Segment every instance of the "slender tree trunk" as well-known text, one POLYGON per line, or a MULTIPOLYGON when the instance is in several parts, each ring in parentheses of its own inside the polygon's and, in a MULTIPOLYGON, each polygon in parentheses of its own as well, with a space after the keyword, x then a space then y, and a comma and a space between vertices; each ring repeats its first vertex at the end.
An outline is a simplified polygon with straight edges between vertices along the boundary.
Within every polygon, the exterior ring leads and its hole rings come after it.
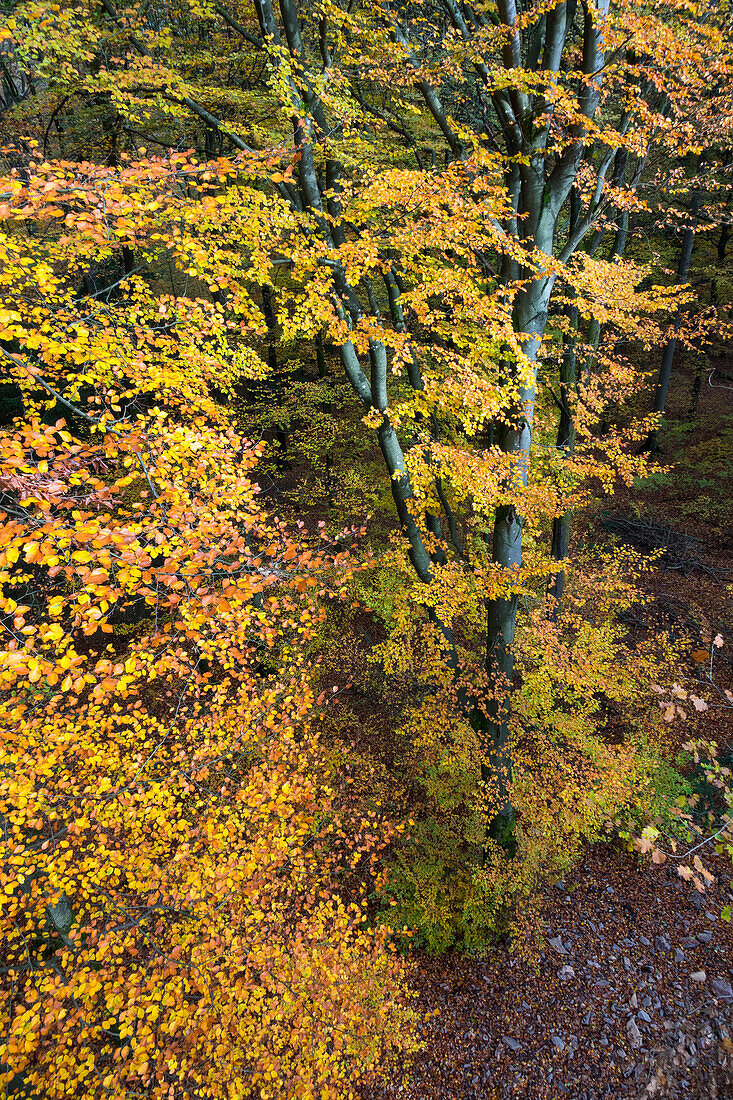
MULTIPOLYGON (((328 446, 325 457, 325 485, 329 510, 333 508, 335 503, 334 494, 333 459, 333 449, 328 446)), ((328 374, 325 353, 322 336, 319 334, 316 338, 316 355, 319 380, 325 380, 328 374)), ((333 408, 330 402, 325 402, 322 407, 325 414, 331 416, 333 412, 333 408)))
MULTIPOLYGON (((557 448, 569 457, 574 453, 576 432, 572 406, 577 386, 577 346, 578 312, 577 306, 571 306, 568 311, 570 330, 565 339, 563 354, 560 367, 560 400, 561 406, 557 437, 557 448)), ((568 556, 570 540, 571 520, 571 512, 566 512, 553 519, 551 552, 554 560, 562 563, 568 556)), ((558 569, 550 585, 549 592, 553 602, 551 615, 554 619, 559 615, 565 584, 565 569, 558 569)))
MULTIPOLYGON (((664 414, 674 358, 677 345, 677 334, 681 326, 682 310, 678 307, 673 324, 673 335, 668 341, 663 350, 662 359, 655 387, 653 410, 661 418, 664 414)), ((700 190, 696 190, 692 197, 690 213, 692 223, 684 229, 676 280, 679 285, 685 283, 689 273, 701 200, 700 190)), ((658 450, 658 428, 649 433, 648 444, 650 450, 654 451, 658 450)))
POLYGON ((621 258, 624 254, 629 234, 630 220, 628 211, 623 211, 620 215, 618 224, 612 247, 608 258, 610 262, 617 258, 621 258))
POLYGON ((705 358, 702 354, 698 354, 696 363, 692 389, 691 392, 691 401, 688 416, 692 422, 696 419, 702 383, 702 378, 704 370, 705 358))
POLYGON ((590 383, 596 361, 596 356, 600 343, 601 329, 601 325, 597 318, 592 317, 589 322, 587 338, 587 342, 589 349, 586 359, 585 368, 585 375, 586 383, 590 383))

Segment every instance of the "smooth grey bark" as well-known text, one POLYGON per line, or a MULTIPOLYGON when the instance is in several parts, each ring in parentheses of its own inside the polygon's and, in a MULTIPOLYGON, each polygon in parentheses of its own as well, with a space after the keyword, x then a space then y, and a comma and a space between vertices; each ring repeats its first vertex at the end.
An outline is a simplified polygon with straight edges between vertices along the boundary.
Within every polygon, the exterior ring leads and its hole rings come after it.
MULTIPOLYGON (((566 335, 560 367, 560 416, 556 441, 558 449, 570 456, 574 453, 576 432, 572 406, 577 387, 577 350, 578 310, 575 305, 568 308, 570 332, 566 335)), ((568 556, 570 543, 571 519, 571 512, 566 512, 553 519, 551 550, 553 560, 563 563, 568 556)), ((553 617, 557 617, 561 607, 566 577, 564 569, 558 569, 554 574, 548 592, 554 602, 551 613, 553 617)))
MULTIPOLYGON (((489 830, 494 837, 506 842, 513 823, 513 809, 509 800, 508 786, 510 781, 511 765, 507 752, 509 708, 514 677, 514 649, 518 604, 517 593, 497 598, 488 601, 485 662, 492 693, 487 722, 482 724, 486 751, 485 777, 493 776, 498 782, 498 807, 489 830)), ((537 358, 546 324, 553 279, 540 277, 517 295, 514 312, 516 330, 524 336, 521 342, 523 354, 534 366, 530 382, 519 390, 516 423, 502 432, 499 441, 503 450, 512 456, 510 493, 527 488, 537 381, 537 358)), ((504 503, 496 508, 492 536, 492 561, 500 566, 509 585, 522 568, 522 541, 523 521, 514 504, 504 503)))
MULTIPOLYGON (((338 189, 341 167, 331 157, 326 160, 326 191, 329 197, 324 201, 313 154, 314 132, 325 138, 330 130, 322 104, 308 82, 304 79, 304 92, 288 77, 289 94, 293 109, 293 128, 296 145, 299 149, 298 186, 301 208, 314 213, 320 238, 333 250, 333 259, 329 262, 334 288, 333 300, 338 315, 351 328, 357 325, 364 313, 355 287, 350 285, 335 249, 345 241, 345 232, 339 221, 338 189), (308 110, 304 117, 303 100, 308 110)), ((415 516, 414 495, 400 441, 388 415, 389 402, 387 388, 388 368, 387 351, 383 342, 376 339, 370 340, 368 373, 362 364, 353 341, 346 339, 339 350, 344 371, 365 411, 378 411, 382 420, 376 427, 376 436, 390 480, 391 490, 400 525, 407 538, 409 558, 420 580, 428 584, 433 576, 433 562, 415 516)), ((288 50, 297 61, 304 50, 296 5, 290 0, 280 0, 279 8, 288 50)), ((254 0, 263 36, 279 46, 284 45, 272 0, 254 0)), ((450 632, 440 625, 451 648, 450 632)))
MULTIPOLYGON (((517 231, 524 244, 552 256, 560 212, 572 189, 583 154, 585 125, 577 123, 568 146, 553 163, 546 156, 550 121, 538 122, 548 114, 546 104, 533 104, 529 94, 515 89, 495 102, 510 151, 514 145, 524 157, 509 180, 516 196, 517 222, 508 228, 517 231)), ((525 358, 534 366, 531 379, 518 394, 515 424, 501 436, 501 448, 512 457, 512 491, 527 487, 537 382, 537 357, 546 325, 554 279, 527 270, 515 272, 508 266, 505 275, 531 281, 516 293, 513 323, 525 358)), ((500 770, 509 770, 505 761, 510 695, 514 672, 514 645, 518 601, 516 596, 491 600, 488 607, 486 663, 495 698, 486 734, 489 758, 498 759, 500 770)), ((594 9, 584 8, 583 39, 583 72, 595 79, 584 81, 579 93, 580 114, 587 120, 592 119, 600 102, 603 52, 602 25, 608 13, 609 0, 602 0, 594 9)), ((522 519, 511 504, 502 504, 496 510, 492 542, 492 560, 511 576, 522 567, 522 519)), ((568 31, 568 5, 560 2, 546 21, 542 57, 558 71, 568 31)), ((522 67, 522 45, 518 25, 519 13, 515 0, 498 0, 498 14, 507 31, 503 53, 504 66, 513 70, 522 67)), ((570 232, 564 249, 570 256, 593 223, 587 214, 570 232)), ((493 830, 501 834, 512 816, 504 789, 493 830)), ((600 161, 596 191, 600 203, 603 181, 614 157, 611 150, 600 161)))

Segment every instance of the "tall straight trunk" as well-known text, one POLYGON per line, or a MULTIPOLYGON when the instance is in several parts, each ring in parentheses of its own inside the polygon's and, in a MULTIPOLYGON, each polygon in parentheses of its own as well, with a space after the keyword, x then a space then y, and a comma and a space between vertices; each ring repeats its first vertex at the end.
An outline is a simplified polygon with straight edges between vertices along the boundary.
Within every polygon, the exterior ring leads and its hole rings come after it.
MULTIPOLYGON (((498 807, 489 829, 490 835, 507 844, 513 828, 514 813, 509 796, 511 766, 507 748, 511 691, 514 678, 514 649, 519 595, 512 591, 508 596, 495 598, 488 602, 485 664, 493 696, 488 709, 489 719, 485 726, 485 749, 487 760, 483 766, 485 778, 494 777, 498 790, 498 807)), ((520 336, 523 353, 534 367, 529 383, 519 391, 516 423, 502 431, 501 448, 511 456, 512 489, 519 492, 527 487, 537 384, 537 359, 546 323, 552 280, 543 277, 536 279, 517 295, 514 312, 515 327, 520 336)), ((500 504, 495 511, 492 544, 492 561, 501 567, 508 581, 517 576, 522 567, 522 539, 523 519, 513 504, 500 504)))
MULTIPOLYGON (((677 309, 673 325, 673 334, 663 349, 662 360, 656 382, 654 397, 653 410, 661 418, 664 414, 674 358, 677 345, 677 335, 681 326, 682 309, 677 309)), ((700 191, 696 190, 692 196, 690 212, 691 224, 684 229, 676 278, 678 284, 685 283, 689 273, 701 201, 700 191)), ((654 429, 650 434, 648 440, 648 448, 655 451, 658 446, 658 429, 654 429)))
MULTIPOLYGON (((574 455, 576 432, 572 406, 577 386, 577 359, 578 313, 577 306, 569 306, 568 313, 570 330, 565 338, 560 368, 560 398, 561 408, 556 442, 559 451, 564 452, 568 457, 574 455)), ((558 562, 564 562, 568 555, 570 542, 571 518, 570 512, 566 512, 553 519, 551 552, 553 559, 558 562)), ((548 592, 553 601, 552 610, 553 619, 559 614, 565 585, 565 572, 564 568, 554 573, 548 592)))

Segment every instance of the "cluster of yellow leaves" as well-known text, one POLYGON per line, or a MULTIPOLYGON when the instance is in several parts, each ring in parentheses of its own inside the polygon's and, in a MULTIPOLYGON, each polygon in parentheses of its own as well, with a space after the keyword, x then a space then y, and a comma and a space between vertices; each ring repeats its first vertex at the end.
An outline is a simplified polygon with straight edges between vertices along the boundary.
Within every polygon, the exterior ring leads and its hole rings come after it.
POLYGON ((39 728, 25 727, 4 764, 23 777, 11 783, 2 803, 8 825, 2 880, 4 941, 11 983, 3 1000, 3 1062, 32 1086, 54 1096, 127 1096, 131 1088, 144 1087, 155 1097, 193 1088, 201 1096, 342 1096, 353 1076, 373 1066, 390 1034, 398 1037, 410 1015, 399 1007, 400 968, 385 947, 385 937, 367 932, 357 906, 345 906, 333 889, 335 861, 327 842, 334 795, 311 771, 317 744, 304 726, 291 730, 313 702, 297 681, 287 697, 272 691, 259 700, 229 698, 227 707, 170 725, 137 708, 131 713, 118 706, 58 717, 39 728), (56 937, 51 917, 66 906, 73 918, 56 937))

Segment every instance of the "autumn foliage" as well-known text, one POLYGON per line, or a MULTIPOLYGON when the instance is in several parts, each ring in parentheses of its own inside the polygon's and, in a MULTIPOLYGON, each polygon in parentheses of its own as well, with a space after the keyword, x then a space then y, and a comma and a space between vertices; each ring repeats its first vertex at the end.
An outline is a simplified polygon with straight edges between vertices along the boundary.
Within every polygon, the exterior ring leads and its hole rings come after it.
POLYGON ((424 5, 179 1, 166 5, 40 2, 17 4, 4 30, 0 208, 0 359, 9 411, 0 440, 1 925, 0 1084, 11 1095, 65 1097, 350 1098, 359 1079, 416 1049, 416 1015, 399 947, 482 949, 588 843, 619 833, 656 852, 653 821, 679 831, 682 780, 671 764, 664 717, 680 705, 670 678, 684 647, 662 630, 632 644, 625 624, 639 600, 640 555, 581 545, 600 499, 646 475, 658 421, 648 403, 650 358, 673 341, 703 346, 723 324, 717 308, 688 312, 694 296, 646 243, 674 225, 693 233, 720 224, 730 144, 725 26, 694 3, 434 3, 424 5), (710 165, 704 209, 691 164, 710 165))
MULTIPOLYGON (((258 455, 229 436, 165 428, 157 419, 145 440, 145 478, 134 459, 142 443, 136 433, 75 445, 62 426, 29 425, 3 441, 3 486, 17 500, 2 529, 3 609, 10 638, 3 655, 5 753, 3 894, 4 960, 11 976, 4 1061, 33 1088, 53 1077, 59 1095, 123 1095, 138 1082, 158 1096, 192 1088, 204 1096, 257 1093, 263 1096, 337 1094, 340 1076, 376 1058, 384 1029, 397 1035, 409 1016, 394 999, 400 968, 338 886, 355 862, 372 860, 385 835, 353 802, 319 750, 317 703, 298 653, 315 617, 308 586, 325 559, 261 520, 249 472, 258 455)), ((339 576, 340 557, 331 555, 328 568, 339 576)))
POLYGON ((72 237, 48 240, 50 264, 5 263, 3 279, 16 290, 19 273, 28 272, 18 308, 2 310, 5 361, 23 394, 28 416, 2 437, 2 610, 7 640, 2 653, 4 754, 3 959, 10 982, 4 1004, 3 1080, 20 1088, 55 1089, 58 1096, 126 1095, 142 1086, 152 1095, 342 1096, 345 1083, 383 1056, 385 1042, 409 1046, 410 1011, 401 993, 401 968, 387 943, 387 930, 367 929, 361 891, 378 877, 377 857, 390 836, 377 807, 357 804, 347 775, 320 745, 319 724, 328 696, 315 697, 305 655, 326 596, 337 599, 351 572, 348 530, 337 541, 322 530, 266 517, 252 476, 261 452, 237 435, 206 385, 228 386, 213 353, 221 316, 201 298, 167 303, 139 281, 123 303, 111 301, 80 318, 69 275, 78 258, 100 248, 99 232, 80 215, 72 237), (44 422, 48 405, 68 415, 54 424, 44 422))

